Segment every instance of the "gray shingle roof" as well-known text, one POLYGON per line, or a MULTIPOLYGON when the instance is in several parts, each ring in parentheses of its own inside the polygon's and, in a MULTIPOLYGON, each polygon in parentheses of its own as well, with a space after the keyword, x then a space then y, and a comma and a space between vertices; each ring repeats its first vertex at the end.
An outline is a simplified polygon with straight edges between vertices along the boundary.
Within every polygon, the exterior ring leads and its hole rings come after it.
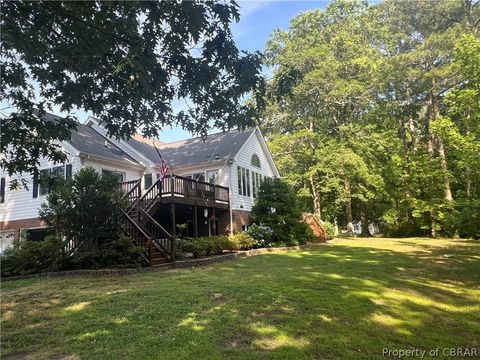
MULTIPOLYGON (((235 130, 209 135, 204 139, 200 137, 169 143, 165 143, 155 140, 155 144, 170 167, 176 168, 216 161, 225 161, 235 156, 255 129, 249 129, 245 131, 239 131, 235 130)), ((114 160, 138 165, 138 162, 123 151, 101 134, 88 125, 78 124, 77 130, 72 132, 70 143, 73 147, 82 153, 102 158, 114 160)), ((153 140, 143 137, 138 134, 127 140, 128 144, 153 162, 158 164, 160 161, 158 154, 152 144, 153 140)), ((58 121, 62 118, 48 113, 43 118, 53 121, 58 121)))
POLYGON ((72 131, 70 143, 73 147, 82 153, 127 163, 138 165, 138 162, 131 157, 98 132, 89 126, 83 124, 79 124, 76 131, 72 131))
MULTIPOLYGON (((157 147, 169 166, 175 168, 204 163, 211 161, 225 161, 236 155, 242 146, 255 129, 250 129, 245 131, 232 131, 208 135, 205 139, 199 138, 188 139, 171 143, 161 143, 155 142, 157 147)), ((142 141, 136 138, 132 138, 128 140, 128 144, 154 162, 159 163, 159 157, 153 146, 147 141, 142 141)))
MULTIPOLYGON (((117 161, 138 165, 138 162, 127 154, 106 138, 91 127, 83 124, 78 124, 76 131, 72 131, 70 141, 68 141, 75 149, 84 154, 95 156, 108 160, 117 161)), ((47 112, 41 117, 47 121, 60 121, 63 119, 56 115, 47 112)))

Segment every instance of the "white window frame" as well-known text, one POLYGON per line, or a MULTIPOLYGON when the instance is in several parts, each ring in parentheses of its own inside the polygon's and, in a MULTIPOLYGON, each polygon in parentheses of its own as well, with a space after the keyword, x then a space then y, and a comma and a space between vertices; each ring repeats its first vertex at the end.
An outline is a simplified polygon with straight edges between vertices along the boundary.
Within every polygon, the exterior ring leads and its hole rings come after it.
POLYGON ((38 196, 46 196, 50 193, 50 189, 47 184, 42 184, 42 176, 43 178, 42 172, 48 171, 47 177, 52 177, 52 170, 54 169, 63 168, 63 179, 66 179, 66 166, 65 164, 63 165, 55 166, 47 168, 41 169, 39 170, 40 176, 40 178, 38 184, 38 196), (45 193, 42 192, 45 190, 45 193))
POLYGON ((13 246, 15 242, 15 231, 13 230, 3 230, 1 231, 0 232, 0 254, 10 247, 14 247, 13 246), (6 241, 7 240, 7 236, 11 235, 11 242, 7 244, 5 241, 5 245, 6 244, 4 247, 4 236, 6 241))
POLYGON ((111 173, 121 175, 122 179, 118 182, 125 182, 126 180, 126 173, 124 172, 113 170, 102 168, 101 171, 101 175, 103 175, 105 173, 111 173))

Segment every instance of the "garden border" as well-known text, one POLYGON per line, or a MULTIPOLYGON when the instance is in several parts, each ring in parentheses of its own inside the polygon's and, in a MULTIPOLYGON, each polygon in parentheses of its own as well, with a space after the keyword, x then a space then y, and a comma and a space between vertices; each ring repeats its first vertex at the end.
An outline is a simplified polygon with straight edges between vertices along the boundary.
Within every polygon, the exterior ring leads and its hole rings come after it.
MULTIPOLYGON (((199 266, 204 266, 217 263, 253 256, 269 253, 279 253, 306 249, 317 246, 324 245, 326 243, 311 243, 302 245, 287 247, 276 247, 255 249, 214 256, 206 258, 176 261, 174 269, 177 268, 193 268, 199 266)), ((147 267, 129 268, 124 268, 89 270, 70 270, 55 272, 46 272, 34 274, 10 276, 6 277, 0 277, 0 281, 11 281, 35 278, 44 277, 56 277, 68 275, 73 276, 81 276, 124 275, 128 275, 138 273, 173 269, 170 267, 164 266, 166 267, 154 268, 147 267)))

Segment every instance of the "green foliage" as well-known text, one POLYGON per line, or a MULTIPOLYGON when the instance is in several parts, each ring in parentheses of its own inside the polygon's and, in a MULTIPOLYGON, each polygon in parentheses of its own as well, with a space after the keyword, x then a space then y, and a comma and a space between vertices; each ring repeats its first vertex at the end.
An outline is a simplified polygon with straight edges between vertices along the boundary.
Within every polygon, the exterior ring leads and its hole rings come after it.
POLYGON ((255 241, 254 247, 258 248, 269 247, 273 247, 272 239, 273 235, 273 231, 269 226, 258 225, 254 223, 247 229, 247 234, 252 237, 255 241))
POLYGON ((475 232, 467 224, 472 215, 467 204, 475 203, 480 197, 480 41, 476 19, 480 18, 480 7, 465 2, 444 0, 438 1, 387 0, 370 6, 362 1, 332 1, 324 10, 316 10, 300 14, 292 20, 288 30, 274 30, 267 46, 267 58, 274 71, 268 86, 268 101, 261 126, 270 139, 269 145, 283 177, 299 196, 299 204, 304 212, 312 212, 324 220, 332 221, 337 219, 340 226, 351 227, 354 221, 377 222, 389 234, 403 235, 431 235, 457 233, 475 237, 475 232))
POLYGON ((314 236, 311 230, 306 224, 302 222, 302 214, 297 204, 296 196, 289 185, 281 179, 270 179, 263 182, 259 188, 257 198, 250 217, 252 223, 259 224, 263 226, 267 226, 272 229, 272 242, 279 246, 287 246, 303 244, 314 240, 314 236))
POLYGON ((125 268, 141 266, 143 261, 141 255, 144 251, 142 247, 135 246, 133 240, 129 237, 123 235, 118 238, 105 240, 96 248, 86 249, 78 252, 73 255, 71 261, 74 268, 81 269, 114 268, 125 268))
POLYGON ((23 241, 13 247, 7 249, 0 255, 1 269, 2 276, 22 275, 43 272, 64 270, 71 266, 69 258, 64 254, 65 242, 61 240, 56 236, 48 236, 42 241, 23 241))
MULTIPOLYGON (((300 251, 254 256, 239 260, 190 270, 145 272, 118 277, 108 276, 87 277, 69 276, 2 282, 2 360, 27 355, 33 359, 51 359, 66 358, 114 360, 165 359, 235 359, 306 360, 310 359, 355 360, 382 360, 382 346, 403 349, 427 349, 441 347, 479 348, 480 242, 436 239, 359 239, 354 241, 339 239, 332 244, 300 251), (446 254, 456 254, 452 259, 441 258, 446 254)), ((467 357, 439 355, 439 359, 473 360, 475 356, 467 357)), ((419 358, 404 356, 402 360, 419 358)))
POLYGON ((65 140, 76 123, 73 116, 55 123, 35 117, 57 104, 65 113, 78 108, 96 115, 113 136, 125 137, 140 129, 145 135, 156 136, 164 126, 179 124, 193 133, 205 135, 212 126, 220 129, 249 126, 258 115, 255 106, 261 105, 261 97, 255 95, 257 90, 261 93, 264 82, 260 74, 261 54, 238 51, 233 39, 230 24, 239 20, 239 6, 234 2, 209 2, 194 0, 182 2, 114 2, 94 1, 81 3, 68 1, 8 2, 2 4, 2 96, 14 109, 1 126, 1 153, 7 155, 0 159, 0 166, 10 173, 35 172, 41 155, 52 160, 66 158, 59 147, 51 144, 53 140, 65 140), (174 111, 171 105, 176 98, 189 103, 188 110, 174 111), (256 101, 241 103, 244 96, 253 92, 256 101))
POLYGON ((230 241, 234 243, 236 248, 239 250, 247 250, 253 248, 256 243, 256 241, 249 233, 245 232, 239 232, 230 236, 230 241))
POLYGON ((448 236, 458 236, 462 238, 471 238, 480 240, 480 200, 465 199, 461 201, 457 201, 454 211, 448 213, 445 220, 445 231, 448 236))
POLYGON ((227 235, 223 235, 219 236, 204 237, 194 238, 190 238, 184 239, 180 241, 180 246, 179 250, 183 253, 191 253, 193 257, 197 258, 201 256, 207 256, 213 254, 221 254, 225 251, 229 251, 231 252, 237 249, 237 243, 227 235))
POLYGON ((322 221, 321 224, 325 230, 327 237, 328 240, 332 239, 336 237, 334 224, 331 223, 327 221, 322 221))
POLYGON ((115 176, 108 174, 100 174, 94 169, 90 167, 85 167, 75 174, 71 182, 60 181, 51 189, 46 202, 42 204, 40 211, 40 217, 62 237, 77 244, 79 252, 85 251, 89 252, 94 251, 102 246, 104 242, 112 241, 112 239, 118 239, 123 233, 120 221, 122 211, 126 205, 122 190, 117 185, 118 180, 115 176))
POLYGON ((118 187, 118 180, 115 176, 108 174, 101 175, 92 168, 85 167, 75 174, 70 182, 66 182, 59 179, 54 182, 46 202, 42 204, 40 211, 40 217, 55 230, 56 234, 66 242, 76 244, 76 249, 69 259, 69 267, 75 268, 128 267, 139 265, 141 260, 140 256, 142 249, 134 245, 133 239, 124 236, 120 221, 122 211, 126 205, 123 195, 123 191, 118 187))

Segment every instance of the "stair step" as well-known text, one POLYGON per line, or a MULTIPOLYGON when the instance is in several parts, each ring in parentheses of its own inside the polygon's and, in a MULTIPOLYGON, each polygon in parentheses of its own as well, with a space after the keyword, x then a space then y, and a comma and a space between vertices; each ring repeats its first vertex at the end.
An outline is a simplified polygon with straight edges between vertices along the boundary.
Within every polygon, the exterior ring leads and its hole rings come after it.
POLYGON ((172 266, 170 262, 166 263, 156 264, 154 264, 150 267, 157 269, 162 268, 170 268, 172 266))
POLYGON ((155 258, 151 260, 151 264, 154 265, 166 263, 169 263, 170 262, 168 258, 164 257, 162 258, 155 258))

